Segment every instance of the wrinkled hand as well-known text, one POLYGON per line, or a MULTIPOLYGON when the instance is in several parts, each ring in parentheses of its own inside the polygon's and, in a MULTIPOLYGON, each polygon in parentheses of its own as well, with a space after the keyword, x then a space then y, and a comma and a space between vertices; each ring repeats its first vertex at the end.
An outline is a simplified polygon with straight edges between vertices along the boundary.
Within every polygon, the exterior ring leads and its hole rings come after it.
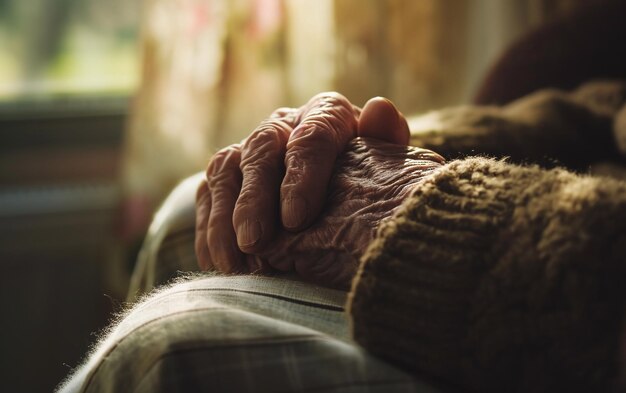
POLYGON ((211 161, 207 170, 207 181, 202 184, 197 195, 197 225, 196 250, 201 268, 206 269, 214 268, 223 272, 266 271, 273 265, 285 270, 285 263, 278 256, 278 242, 273 242, 277 234, 286 240, 285 228, 293 232, 309 227, 317 218, 325 205, 328 187, 337 156, 343 151, 347 143, 357 135, 373 137, 405 145, 408 141, 408 127, 404 118, 388 100, 378 98, 370 100, 361 111, 342 96, 335 93, 325 93, 315 97, 306 105, 298 109, 281 108, 264 122, 240 145, 233 145, 217 153, 211 161), (271 241, 273 252, 268 252, 271 241), (262 254, 263 258, 251 257, 262 254))
POLYGON ((294 271, 303 278, 321 285, 342 288, 348 286, 357 269, 359 260, 374 237, 377 228, 382 221, 392 216, 414 186, 427 174, 445 162, 442 157, 429 150, 392 144, 369 138, 358 138, 349 142, 346 151, 336 162, 334 175, 331 180, 324 210, 319 218, 312 226, 298 233, 280 231, 275 240, 255 260, 259 267, 268 264, 273 268, 282 271, 294 271))

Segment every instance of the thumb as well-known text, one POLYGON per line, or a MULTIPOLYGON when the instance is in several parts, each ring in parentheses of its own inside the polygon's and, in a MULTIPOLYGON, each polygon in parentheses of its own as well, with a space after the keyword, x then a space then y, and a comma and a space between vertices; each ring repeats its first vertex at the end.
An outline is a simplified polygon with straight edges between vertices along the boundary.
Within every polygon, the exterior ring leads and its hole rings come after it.
POLYGON ((357 134, 361 137, 368 137, 383 140, 395 144, 408 145, 410 135, 408 124, 405 118, 397 109, 390 100, 382 97, 376 97, 369 100, 363 108, 359 118, 357 134))

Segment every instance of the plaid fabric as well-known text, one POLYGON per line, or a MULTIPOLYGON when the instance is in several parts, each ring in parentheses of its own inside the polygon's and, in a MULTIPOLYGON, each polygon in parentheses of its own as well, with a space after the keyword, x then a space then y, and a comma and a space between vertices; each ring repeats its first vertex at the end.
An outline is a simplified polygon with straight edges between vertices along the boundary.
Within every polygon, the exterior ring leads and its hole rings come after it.
MULTIPOLYGON (((59 388, 61 392, 179 392, 183 391, 254 392, 426 392, 433 389, 369 355, 350 342, 347 319, 343 308, 347 293, 318 287, 287 278, 205 275, 165 287, 140 301, 112 328, 86 360, 59 388)), ((154 219, 141 251, 133 277, 129 299, 136 300, 141 294, 172 280, 182 272, 197 270, 194 250, 195 192, 202 173, 182 182, 166 200, 154 219)))
POLYGON ((369 355, 349 341, 348 326, 343 308, 346 293, 286 279, 251 276, 210 276, 176 284, 159 291, 137 304, 110 332, 87 361, 60 389, 64 392, 180 392, 185 391, 254 392, 427 392, 433 389, 369 355))

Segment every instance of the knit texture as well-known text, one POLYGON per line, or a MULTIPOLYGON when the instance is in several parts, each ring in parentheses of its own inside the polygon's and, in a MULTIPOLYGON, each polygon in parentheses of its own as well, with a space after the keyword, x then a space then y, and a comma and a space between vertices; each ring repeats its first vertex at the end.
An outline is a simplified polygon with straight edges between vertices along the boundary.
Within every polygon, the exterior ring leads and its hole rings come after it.
POLYGON ((626 272, 626 184, 603 178, 581 177, 559 169, 546 171, 535 167, 521 167, 485 158, 473 158, 449 163, 418 185, 393 218, 382 225, 363 259, 348 300, 354 339, 368 350, 418 375, 443 382, 444 386, 479 391, 605 391, 616 374, 620 325, 625 308, 625 287, 619 285, 626 272))
POLYGON ((626 105, 626 81, 598 81, 587 83, 570 93, 552 89, 538 91, 502 107, 486 107, 466 106, 444 109, 410 119, 411 145, 431 149, 448 158, 463 158, 469 155, 486 154, 495 157, 509 157, 513 162, 520 163, 534 162, 546 166, 562 165, 572 169, 581 170, 597 160, 622 160, 626 155, 626 147, 619 151, 615 142, 624 133, 614 120, 619 110, 626 105))

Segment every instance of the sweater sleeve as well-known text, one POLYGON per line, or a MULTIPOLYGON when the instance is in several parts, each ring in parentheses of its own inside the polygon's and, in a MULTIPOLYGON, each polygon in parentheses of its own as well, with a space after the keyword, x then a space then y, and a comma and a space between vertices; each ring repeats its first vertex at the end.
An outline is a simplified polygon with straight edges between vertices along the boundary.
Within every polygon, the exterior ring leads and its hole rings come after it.
POLYGON ((626 293, 622 281, 626 272, 626 184, 607 179, 578 176, 563 170, 543 170, 536 167, 522 167, 491 159, 471 158, 449 163, 420 183, 392 218, 380 226, 376 237, 363 258, 352 288, 348 304, 354 339, 371 352, 418 375, 453 386, 476 391, 602 391, 617 372, 618 344, 626 293))
MULTIPOLYGON (((588 83, 571 92, 548 89, 531 94, 502 107, 488 106, 463 106, 444 109, 409 119, 412 145, 431 149, 449 158, 458 158, 479 153, 497 157, 509 157, 516 162, 535 162, 552 166, 554 161, 574 169, 586 168, 591 162, 602 160, 620 160, 620 154, 614 141, 620 138, 616 134, 614 120, 618 112, 626 103, 626 81, 598 81, 588 83)), ((622 154, 626 158, 626 150, 622 150, 622 154)))

